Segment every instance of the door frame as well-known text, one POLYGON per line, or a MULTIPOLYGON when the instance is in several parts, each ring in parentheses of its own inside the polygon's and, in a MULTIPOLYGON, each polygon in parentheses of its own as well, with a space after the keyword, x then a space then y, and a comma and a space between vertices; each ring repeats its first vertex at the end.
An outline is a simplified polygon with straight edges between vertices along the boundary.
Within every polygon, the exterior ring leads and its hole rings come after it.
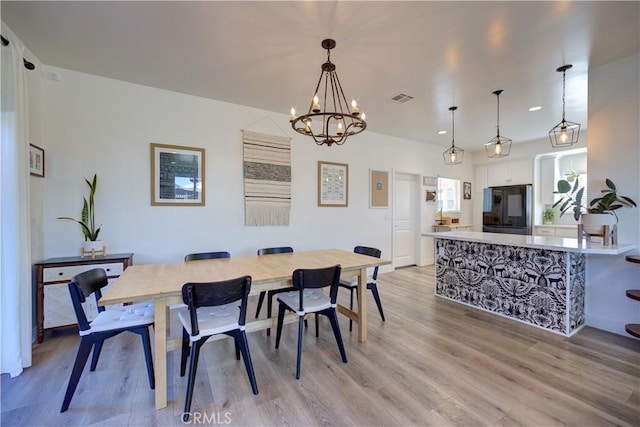
POLYGON ((418 173, 392 169, 393 182, 392 193, 391 228, 391 239, 392 263, 395 256, 394 252, 395 250, 395 213, 396 179, 397 175, 400 174, 413 177, 416 185, 416 190, 413 196, 415 199, 414 210, 414 224, 415 235, 413 241, 416 259, 414 264, 418 266, 422 265, 422 248, 421 241, 422 225, 421 221, 423 204, 421 199, 422 185, 422 175, 418 173))

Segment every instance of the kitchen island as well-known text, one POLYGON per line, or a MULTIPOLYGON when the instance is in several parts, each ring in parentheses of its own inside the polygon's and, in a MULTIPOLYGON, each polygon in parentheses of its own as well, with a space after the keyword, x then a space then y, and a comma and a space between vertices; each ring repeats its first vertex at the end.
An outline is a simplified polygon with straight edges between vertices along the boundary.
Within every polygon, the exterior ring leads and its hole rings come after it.
POLYGON ((587 254, 616 255, 631 251, 636 246, 627 244, 609 245, 580 243, 578 239, 542 236, 518 235, 463 231, 453 231, 438 233, 423 233, 422 236, 435 238, 435 255, 436 295, 445 298, 570 337, 584 325, 585 263, 587 254))

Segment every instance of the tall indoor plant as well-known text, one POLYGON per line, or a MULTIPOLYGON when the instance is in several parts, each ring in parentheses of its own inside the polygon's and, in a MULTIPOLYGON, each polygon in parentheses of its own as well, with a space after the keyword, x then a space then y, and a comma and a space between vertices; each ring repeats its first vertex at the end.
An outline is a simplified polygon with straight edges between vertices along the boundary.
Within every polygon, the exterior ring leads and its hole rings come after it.
POLYGON ((83 207, 82 207, 80 220, 69 217, 59 217, 56 219, 68 220, 78 223, 84 236, 85 240, 85 250, 89 250, 93 249, 98 250, 102 250, 102 242, 97 239, 101 229, 101 226, 96 227, 95 216, 95 202, 94 202, 97 185, 97 174, 94 174, 94 178, 90 181, 85 178, 85 181, 89 188, 89 193, 88 198, 83 196, 83 207), (86 244, 86 242, 95 242, 86 244))

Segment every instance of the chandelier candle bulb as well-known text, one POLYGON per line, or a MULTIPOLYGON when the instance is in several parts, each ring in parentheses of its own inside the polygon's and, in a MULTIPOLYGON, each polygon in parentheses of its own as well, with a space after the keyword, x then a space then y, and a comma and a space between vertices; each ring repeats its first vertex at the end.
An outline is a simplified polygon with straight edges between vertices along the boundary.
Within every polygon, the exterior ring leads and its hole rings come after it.
POLYGON ((312 110, 315 114, 316 113, 320 112, 319 98, 316 94, 313 99, 313 103, 312 110))
POLYGON ((295 112, 296 114, 295 108, 292 107, 290 111, 290 122, 293 122, 296 118, 295 112))
POLYGON ((357 103, 355 99, 353 99, 351 103, 352 107, 352 114, 354 115, 358 115, 359 113, 359 109, 357 105, 357 103))
POLYGON ((342 122, 339 122, 338 125, 337 133, 338 135, 342 135, 343 133, 343 127, 342 122))

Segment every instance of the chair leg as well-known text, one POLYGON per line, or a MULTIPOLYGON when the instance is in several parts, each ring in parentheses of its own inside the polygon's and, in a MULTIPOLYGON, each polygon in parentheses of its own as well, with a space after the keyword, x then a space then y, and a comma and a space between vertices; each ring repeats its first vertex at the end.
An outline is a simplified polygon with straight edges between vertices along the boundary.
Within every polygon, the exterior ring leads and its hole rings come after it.
POLYGON ((184 422, 188 421, 190 414, 190 409, 192 401, 193 393, 195 382, 195 374, 196 374, 200 348, 203 342, 202 340, 195 342, 193 342, 191 346, 190 363, 188 380, 186 392, 185 404, 182 418, 184 422))
MULTIPOLYGON (((155 389, 155 379, 153 362, 151 349, 149 328, 148 326, 144 328, 141 334, 143 346, 147 368, 149 383, 151 389, 155 389)), ((94 352, 95 355, 95 349, 94 352)))
POLYGON ((329 317, 335 337, 338 345, 342 360, 345 363, 347 363, 347 360, 342 338, 335 308, 328 310, 327 316, 329 317))
MULTIPOLYGON (((319 317, 318 313, 315 313, 315 335, 317 339, 319 336, 319 317)), ((306 319, 305 320, 306 322, 306 319)))
POLYGON ((259 298, 257 306, 255 318, 257 319, 259 316, 260 311, 264 301, 266 295, 266 291, 264 291, 259 294, 259 298))
POLYGON ((278 349, 281 336, 282 329, 285 311, 285 307, 283 303, 279 303, 279 308, 277 326, 276 343, 275 348, 278 349))
POLYGON ((234 341, 236 357, 236 360, 240 360, 240 355, 239 340, 237 336, 234 336, 234 341))
POLYGON ((77 387, 80 378, 89 356, 92 347, 94 343, 89 337, 81 337, 81 339, 76 357, 67 388, 62 406, 60 412, 64 412, 68 409, 70 402, 77 387))
POLYGON ((101 340, 97 342, 95 342, 93 349, 92 361, 90 367, 90 372, 91 372, 95 371, 101 351, 104 341, 105 340, 101 340))
MULTIPOLYGON (((267 318, 271 318, 272 316, 272 299, 274 294, 273 293, 269 291, 267 294, 267 318)), ((270 328, 267 328, 267 336, 270 336, 270 328)))
POLYGON ((239 344, 240 350, 241 350, 245 366, 250 382, 254 396, 258 394, 258 390, 254 371, 251 358, 249 352, 248 343, 245 331, 235 331, 234 337, 239 344))
POLYGON ((372 292, 375 301, 379 311, 382 321, 385 321, 385 319, 380 299, 376 284, 372 282, 369 286, 369 288, 372 292))
POLYGON ((302 349, 303 329, 304 317, 300 315, 299 319, 298 324, 299 322, 298 329, 298 343, 297 354, 296 375, 296 379, 300 379, 301 363, 302 349))
POLYGON ((189 335, 183 327, 182 345, 181 352, 181 361, 180 376, 182 377, 185 375, 187 363, 187 360, 189 352, 189 335))

